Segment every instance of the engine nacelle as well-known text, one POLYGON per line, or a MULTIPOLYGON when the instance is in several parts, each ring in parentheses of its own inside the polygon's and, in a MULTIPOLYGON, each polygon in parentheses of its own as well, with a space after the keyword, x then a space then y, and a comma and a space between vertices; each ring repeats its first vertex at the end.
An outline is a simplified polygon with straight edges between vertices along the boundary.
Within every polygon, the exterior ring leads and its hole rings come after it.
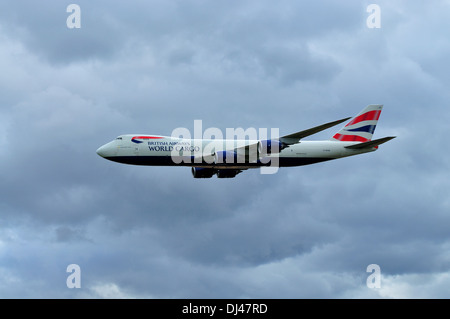
POLYGON ((236 164, 237 162, 237 156, 236 152, 232 151, 217 151, 215 154, 215 164, 236 164))
POLYGON ((274 154, 281 152, 281 150, 286 147, 283 143, 278 140, 260 140, 258 144, 258 152, 263 155, 274 154))
POLYGON ((217 171, 211 168, 192 167, 191 171, 194 178, 211 178, 216 172, 217 171))
POLYGON ((241 170, 229 169, 220 169, 218 170, 217 171, 217 177, 220 178, 234 178, 237 174, 241 172, 241 170))

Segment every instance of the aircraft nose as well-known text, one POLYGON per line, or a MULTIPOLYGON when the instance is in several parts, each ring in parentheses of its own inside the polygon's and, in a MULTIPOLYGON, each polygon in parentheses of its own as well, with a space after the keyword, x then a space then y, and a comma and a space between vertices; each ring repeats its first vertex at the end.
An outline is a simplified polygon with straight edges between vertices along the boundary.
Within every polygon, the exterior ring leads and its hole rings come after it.
POLYGON ((106 144, 102 146, 97 149, 96 152, 99 156, 104 157, 108 156, 107 155, 107 144, 106 144))

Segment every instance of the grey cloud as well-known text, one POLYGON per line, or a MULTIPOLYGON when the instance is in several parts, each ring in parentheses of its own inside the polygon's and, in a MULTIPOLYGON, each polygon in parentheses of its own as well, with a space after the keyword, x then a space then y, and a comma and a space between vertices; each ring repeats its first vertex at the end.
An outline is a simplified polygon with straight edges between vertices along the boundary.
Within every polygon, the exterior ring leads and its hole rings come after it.
MULTIPOLYGON (((380 3, 383 21, 380 31, 365 28, 365 5, 330 2, 319 4, 285 1, 276 6, 260 1, 233 2, 136 2, 132 5, 82 2, 82 29, 69 31, 65 25, 67 4, 0 4, 0 67, 0 144, 1 148, 0 191, 0 273, 1 297, 30 297, 97 298, 117 296, 145 298, 309 298, 432 296, 447 297, 442 285, 448 269, 448 159, 445 141, 448 131, 446 57, 447 45, 437 46, 432 50, 419 50, 413 40, 431 46, 446 39, 440 23, 448 5, 442 3, 434 10, 426 4, 411 5, 380 3), (398 135, 397 139, 381 146, 377 152, 312 166, 281 169, 276 175, 261 175, 256 171, 248 171, 231 180, 194 180, 188 168, 133 167, 105 161, 94 153, 97 147, 123 133, 170 134, 175 127, 193 128, 193 120, 202 118, 204 127, 277 127, 286 134, 357 113, 364 105, 382 102, 385 106, 375 136, 398 135), (366 266, 378 263, 385 279, 382 290, 374 291, 365 286, 366 266), (77 291, 66 288, 67 266, 73 262, 81 265, 83 288, 77 291), (405 292, 401 287, 424 286, 424 291, 405 292)), ((329 138, 335 131, 329 130, 311 138, 329 138)))

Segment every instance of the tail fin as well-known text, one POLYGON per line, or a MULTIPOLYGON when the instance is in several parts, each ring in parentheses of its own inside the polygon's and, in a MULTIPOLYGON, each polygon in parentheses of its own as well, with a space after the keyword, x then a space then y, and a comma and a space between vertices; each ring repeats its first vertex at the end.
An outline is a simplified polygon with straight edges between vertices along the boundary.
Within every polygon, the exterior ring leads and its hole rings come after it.
POLYGON ((349 123, 333 136, 332 140, 343 141, 368 142, 372 140, 372 137, 374 132, 383 107, 383 105, 370 105, 365 108, 349 122, 349 123))

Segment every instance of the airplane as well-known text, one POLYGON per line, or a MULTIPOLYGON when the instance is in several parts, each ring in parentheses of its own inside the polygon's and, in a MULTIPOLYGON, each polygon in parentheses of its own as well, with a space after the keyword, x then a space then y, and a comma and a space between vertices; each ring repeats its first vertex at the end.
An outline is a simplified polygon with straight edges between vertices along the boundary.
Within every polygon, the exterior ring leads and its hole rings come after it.
POLYGON ((245 139, 236 140, 224 139, 195 139, 170 136, 135 134, 120 135, 114 140, 98 148, 96 152, 99 156, 112 161, 125 164, 157 166, 184 166, 191 167, 191 171, 194 178, 210 178, 215 175, 219 178, 232 178, 245 170, 253 168, 302 166, 375 151, 378 146, 396 137, 392 136, 371 140, 383 107, 380 103, 367 106, 350 121, 328 140, 316 141, 306 141, 302 139, 347 121, 350 117, 327 123, 308 129, 276 138, 255 140, 245 139))

